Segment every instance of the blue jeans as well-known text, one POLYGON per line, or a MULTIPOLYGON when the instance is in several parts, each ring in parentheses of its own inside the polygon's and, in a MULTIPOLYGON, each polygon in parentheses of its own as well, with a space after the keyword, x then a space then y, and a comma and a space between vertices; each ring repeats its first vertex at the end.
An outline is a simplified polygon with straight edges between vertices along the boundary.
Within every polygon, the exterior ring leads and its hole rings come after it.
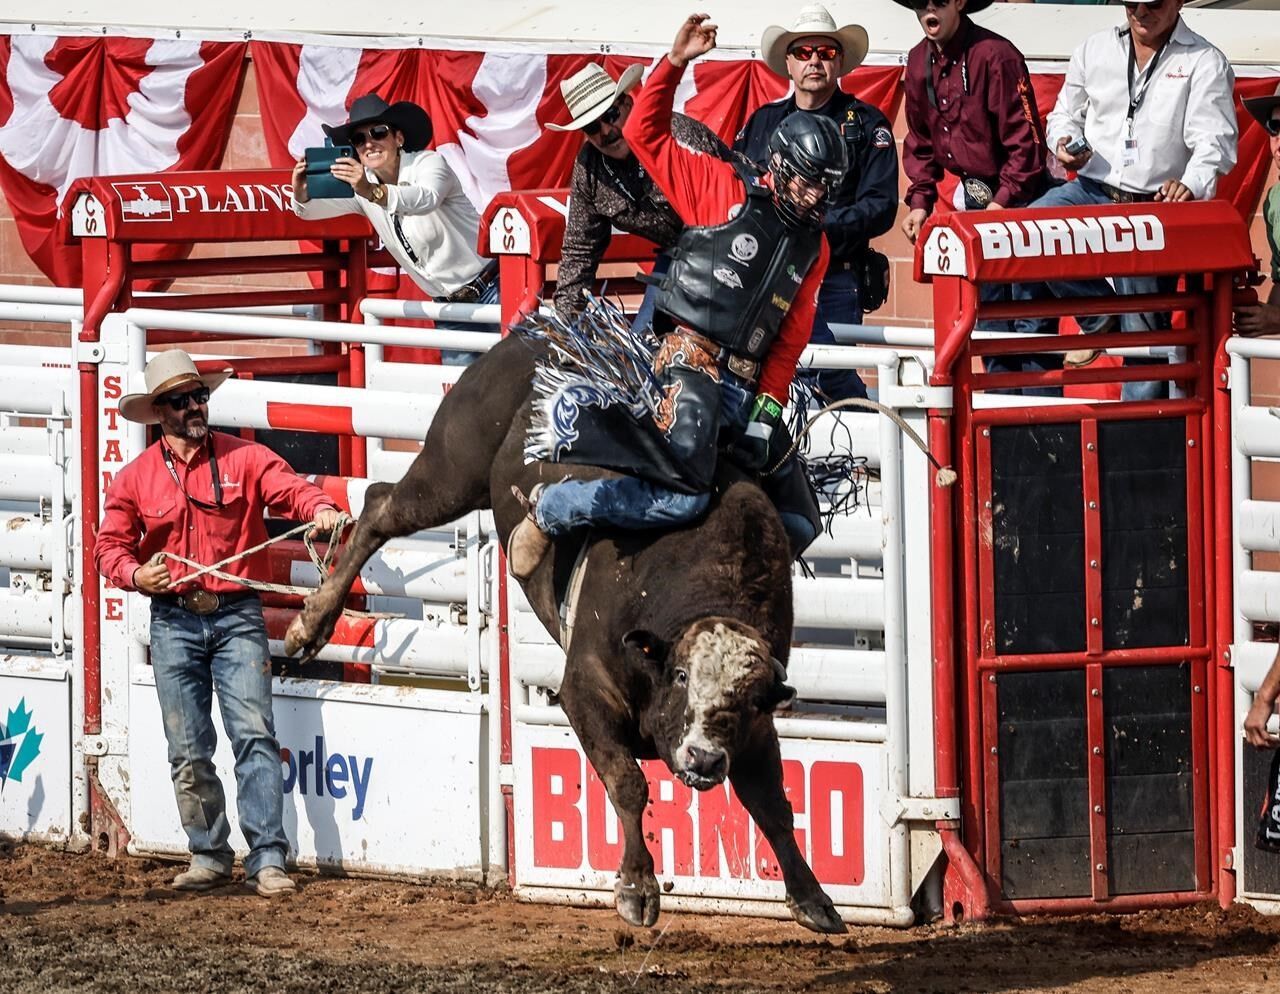
MULTIPOLYGON (((501 329, 501 325, 489 325, 470 322, 446 321, 435 321, 435 329, 498 333, 501 329)), ((441 365, 468 366, 474 361, 478 353, 464 350, 441 349, 441 365)), ((473 304, 494 304, 499 302, 500 292, 497 276, 473 304)), ((436 298, 437 302, 445 302, 445 298, 436 298)))
MULTIPOLYGON (((1114 277, 1115 290, 1103 279, 1055 281, 1041 284, 1014 284, 1015 299, 1026 300, 1033 299, 1038 295, 1037 291, 1045 288, 1056 297, 1092 297, 1156 293, 1170 284, 1155 277, 1114 277)), ((1080 178, 1052 188, 1029 207, 1059 207, 1109 205, 1112 201, 1097 183, 1085 177, 1080 178)), ((1125 332, 1157 330, 1169 327, 1168 315, 1154 313, 1126 313, 1119 316, 1120 329, 1125 332)), ((1164 381, 1124 383, 1122 389, 1122 400, 1157 399, 1166 396, 1167 389, 1164 381)), ((1079 317, 1078 322, 1084 333, 1097 332, 1109 318, 1105 314, 1079 317)), ((1049 319, 1033 320, 1034 330, 1049 333, 1054 333, 1054 322, 1049 319)), ((1125 358, 1125 366, 1163 364, 1163 360, 1125 358)))
MULTIPOLYGON (((541 530, 552 535, 562 535, 575 528, 591 525, 602 525, 625 529, 671 528, 686 524, 703 514, 711 501, 709 492, 685 493, 633 476, 587 481, 569 480, 549 485, 542 490, 534 514, 541 530)), ((721 426, 732 432, 741 432, 745 427, 754 395, 743 381, 724 372, 720 386, 721 426)), ((714 448, 705 457, 715 459, 714 448)))
MULTIPOLYGON (((810 337, 810 344, 833 345, 837 342, 829 326, 832 323, 857 325, 862 323, 863 311, 860 300, 858 282, 854 272, 834 264, 829 270, 819 290, 817 310, 810 337)), ((819 403, 848 398, 867 398, 867 390, 864 382, 856 371, 843 369, 809 370, 800 369, 796 374, 809 380, 817 392, 819 403)))
POLYGON ((265 866, 284 867, 289 844, 282 824, 283 792, 280 751, 273 723, 271 658, 259 599, 252 597, 236 602, 211 615, 198 616, 167 600, 151 600, 151 660, 164 726, 177 805, 194 865, 229 873, 233 860, 223 787, 213 763, 217 737, 212 718, 212 694, 216 690, 235 761, 239 822, 250 850, 245 860, 246 875, 253 876, 265 866))
MULTIPOLYGON (((653 322, 657 299, 660 291, 658 286, 651 283, 646 286, 640 306, 632 322, 632 330, 644 334, 650 330, 653 322)), ((664 252, 657 255, 650 276, 655 279, 664 276, 670 267, 671 257, 664 252)))

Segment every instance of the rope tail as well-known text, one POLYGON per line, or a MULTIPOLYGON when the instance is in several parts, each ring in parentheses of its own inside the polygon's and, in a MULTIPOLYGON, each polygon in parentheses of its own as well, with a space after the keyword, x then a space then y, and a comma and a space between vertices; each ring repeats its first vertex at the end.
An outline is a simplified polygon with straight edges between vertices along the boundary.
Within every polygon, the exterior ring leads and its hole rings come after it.
POLYGON ((911 440, 925 456, 936 470, 935 481, 939 487, 953 486, 957 478, 956 472, 951 467, 943 467, 930 452, 927 445, 914 429, 894 410, 875 401, 863 398, 845 398, 824 406, 808 419, 803 428, 795 436, 789 449, 764 475, 772 475, 795 454, 821 415, 844 408, 859 408, 880 413, 895 423, 911 440))

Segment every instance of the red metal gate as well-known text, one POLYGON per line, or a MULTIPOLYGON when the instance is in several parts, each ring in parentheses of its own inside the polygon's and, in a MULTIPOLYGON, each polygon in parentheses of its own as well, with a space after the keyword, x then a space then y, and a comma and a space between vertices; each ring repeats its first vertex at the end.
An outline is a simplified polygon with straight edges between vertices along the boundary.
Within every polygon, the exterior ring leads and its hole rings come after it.
POLYGON ((949 861, 944 891, 948 916, 983 917, 992 910, 1014 913, 1150 906, 1232 895, 1233 783, 1230 771, 1231 693, 1226 649, 1231 639, 1229 435, 1224 344, 1230 333, 1232 293, 1256 266, 1243 222, 1225 203, 960 213, 934 219, 921 238, 916 277, 934 283, 936 363, 932 384, 953 394, 930 413, 930 440, 936 456, 958 470, 958 483, 933 493, 934 639, 939 794, 962 797, 962 822, 940 824, 949 861), (1077 336, 972 338, 976 320, 1067 314, 1173 312, 1170 330, 1093 336, 1092 347, 1178 347, 1167 367, 1096 365, 1039 372, 987 373, 976 360, 985 356, 1064 352, 1081 343, 1077 336), (1155 276, 1177 281, 1177 289, 1146 295, 979 304, 981 285, 1102 277, 1155 276), (1170 380, 1175 400, 1104 401, 1109 383, 1170 380), (989 392, 1047 384, 1098 397, 1026 404, 989 392))

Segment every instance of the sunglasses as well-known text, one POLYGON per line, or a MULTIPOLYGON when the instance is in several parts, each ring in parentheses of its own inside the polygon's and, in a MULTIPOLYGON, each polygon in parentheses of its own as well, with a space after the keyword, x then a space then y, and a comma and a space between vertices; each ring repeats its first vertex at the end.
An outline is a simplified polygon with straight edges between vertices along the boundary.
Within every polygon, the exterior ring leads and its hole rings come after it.
POLYGON ((371 126, 368 130, 356 130, 351 133, 350 138, 354 146, 363 146, 368 140, 380 141, 385 140, 390 134, 392 130, 390 126, 383 124, 371 126))
POLYGON ((184 411, 192 404, 202 406, 208 402, 210 395, 210 390, 206 387, 200 387, 195 390, 176 394, 166 394, 156 398, 154 402, 156 406, 167 405, 176 412, 184 411))
POLYGON ((1149 11, 1155 11, 1160 9, 1166 0, 1142 0, 1142 3, 1128 2, 1124 2, 1123 4, 1128 12, 1132 12, 1139 6, 1146 6, 1149 11))
POLYGON ((910 0, 911 9, 918 13, 924 12, 931 4, 938 9, 942 9, 949 5, 950 0, 910 0))
POLYGON ((1273 137, 1280 136, 1280 118, 1274 117, 1263 123, 1263 127, 1269 135, 1273 137))
POLYGON ((623 109, 621 102, 616 102, 607 111, 598 118, 583 126, 582 131, 586 136, 593 136, 599 133, 604 125, 615 125, 622 113, 623 109))
POLYGON ((809 61, 816 52, 819 59, 826 62, 835 61, 841 54, 841 48, 836 45, 828 44, 826 45, 797 45, 788 50, 788 55, 803 63, 809 61))

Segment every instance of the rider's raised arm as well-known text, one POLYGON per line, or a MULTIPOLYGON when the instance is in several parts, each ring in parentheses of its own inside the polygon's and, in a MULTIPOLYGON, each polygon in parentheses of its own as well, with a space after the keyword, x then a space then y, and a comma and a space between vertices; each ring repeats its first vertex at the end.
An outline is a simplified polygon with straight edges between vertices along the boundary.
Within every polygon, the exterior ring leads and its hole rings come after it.
POLYGON ((684 71, 664 56, 658 62, 638 95, 624 127, 624 133, 633 152, 686 225, 713 225, 727 221, 729 208, 745 201, 745 189, 732 165, 712 155, 692 150, 678 142, 672 133, 672 113, 675 93, 684 71))

